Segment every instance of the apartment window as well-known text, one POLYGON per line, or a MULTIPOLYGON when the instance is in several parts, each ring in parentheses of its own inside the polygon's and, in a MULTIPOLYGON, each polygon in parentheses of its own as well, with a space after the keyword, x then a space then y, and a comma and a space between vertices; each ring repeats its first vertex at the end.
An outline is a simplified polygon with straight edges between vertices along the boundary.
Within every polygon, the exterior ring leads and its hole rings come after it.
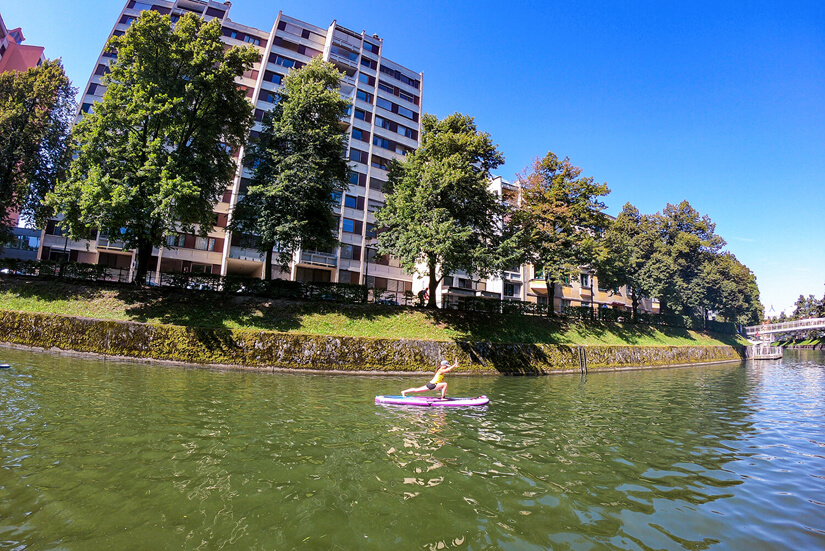
POLYGON ((264 76, 264 80, 276 84, 281 84, 283 79, 283 75, 278 74, 271 71, 266 71, 264 76))
POLYGON ((90 113, 92 109, 92 103, 83 103, 81 107, 81 111, 84 113, 90 113))
POLYGON ((405 147, 398 144, 395 144, 395 146, 394 151, 399 154, 406 156, 409 152, 409 150, 405 147))
POLYGON ((472 280, 468 279, 460 278, 458 280, 458 287, 462 289, 473 289, 473 284, 472 280))
POLYGON ((378 88, 391 94, 394 94, 395 92, 394 88, 392 86, 388 85, 382 81, 379 81, 378 88))
POLYGON ((348 208, 357 209, 357 198, 354 196, 346 195, 344 199, 344 206, 348 208))
POLYGON ((371 159, 371 166, 384 170, 389 170, 389 161, 379 156, 373 155, 371 159))
POLYGON ((591 279, 589 274, 582 273, 581 275, 580 273, 580 286, 583 288, 590 288, 591 286, 591 279))
POLYGON ((166 236, 166 242, 167 246, 172 247, 183 247, 185 243, 185 235, 181 234, 171 234, 166 236))
POLYGON ((195 249, 199 250, 210 251, 214 251, 215 247, 215 238, 205 237, 196 237, 195 244, 195 249))
POLYGON ((279 55, 276 55, 275 64, 282 66, 286 68, 291 68, 296 66, 296 61, 288 58, 283 57, 279 55))
POLYGON ((379 97, 376 102, 378 106, 389 111, 392 111, 393 103, 388 100, 379 97))
POLYGON ((443 286, 446 287, 452 287, 453 285, 453 277, 451 276, 445 276, 443 279, 443 286))
POLYGON ((340 205, 340 204, 342 197, 342 193, 337 191, 333 191, 331 195, 333 204, 336 206, 340 205))
POLYGON ((361 173, 355 172, 351 172, 349 180, 350 184, 355 186, 366 187, 366 175, 361 173))
POLYGON ((366 114, 363 110, 357 109, 355 111, 355 118, 359 119, 360 120, 366 120, 366 114))
POLYGON ((364 141, 363 137, 364 131, 360 130, 361 129, 354 128, 352 131, 352 138, 356 140, 364 141))
POLYGON ((366 152, 361 151, 354 149, 350 149, 350 160, 366 164, 368 155, 366 152))
POLYGON ((364 73, 359 73, 359 81, 370 86, 374 86, 374 77, 370 77, 370 76, 364 73), (373 82, 370 81, 372 80, 373 82))
POLYGON ((371 43, 367 41, 365 41, 363 45, 365 50, 377 54, 379 53, 379 46, 371 43))
POLYGON ((370 183, 369 185, 370 189, 379 191, 383 192, 384 186, 386 183, 385 181, 379 180, 375 178, 370 178, 370 183))
POLYGON ((98 88, 103 88, 103 87, 97 84, 91 84, 88 89, 87 94, 88 95, 98 95, 97 92, 98 92, 98 88))
POLYGON ((208 7, 206 11, 205 15, 209 17, 216 17, 222 20, 225 15, 225 11, 217 9, 213 7, 208 7))
POLYGON ((373 213, 380 209, 384 207, 385 203, 377 200, 372 199, 368 199, 368 211, 373 213))
POLYGON ((405 117, 410 119, 414 119, 414 113, 413 111, 403 107, 399 106, 398 107, 398 114, 405 117))
MULTIPOLYGON (((356 94, 357 98, 368 103, 372 103, 372 94, 370 94, 359 89, 356 94)), ((380 102, 380 97, 379 100, 380 102)))
POLYGON ((250 36, 248 36, 248 35, 244 37, 244 41, 248 43, 252 44, 256 46, 259 46, 261 42, 258 38, 250 36))
POLYGON ((377 65, 376 61, 370 59, 364 56, 362 56, 361 63, 361 65, 369 68, 373 70, 375 70, 377 66, 377 65))
POLYGON ((342 48, 335 45, 333 45, 330 50, 332 54, 334 54, 343 57, 352 61, 358 61, 358 54, 342 48))
POLYGON ((398 96, 402 99, 411 103, 415 103, 415 97, 400 90, 398 96))
POLYGON ((360 235, 364 224, 360 221, 344 218, 343 221, 343 232, 356 234, 360 235))
POLYGON ((408 138, 415 139, 414 136, 414 132, 412 129, 399 125, 398 128, 398 133, 408 138))
POLYGON ((516 296, 516 287, 514 284, 510 283, 506 283, 505 282, 503 292, 504 290, 504 296, 508 297, 512 297, 516 296))
POLYGON ((360 246, 345 244, 341 244, 340 249, 340 258, 345 259, 360 260, 360 256, 361 248, 360 246))
POLYGON ((387 149, 392 149, 392 145, 390 141, 386 139, 377 136, 373 136, 373 144, 380 147, 387 149))
POLYGON ((95 75, 100 76, 104 75, 110 72, 110 70, 108 66, 104 64, 99 64, 96 69, 95 74, 95 75))
POLYGON ((142 2, 138 2, 134 1, 129 4, 128 8, 138 11, 142 11, 149 10, 151 9, 151 5, 142 2))
POLYGON ((382 66, 380 70, 381 72, 390 76, 401 82, 414 88, 419 89, 420 84, 418 80, 414 79, 402 74, 398 71, 390 68, 386 66, 382 66))
POLYGON ((267 102, 272 103, 276 103, 277 99, 276 93, 265 90, 263 90, 262 93, 262 99, 267 102))
POLYGON ((366 229, 366 237, 374 238, 376 235, 376 229, 374 224, 368 223, 367 222, 366 229))

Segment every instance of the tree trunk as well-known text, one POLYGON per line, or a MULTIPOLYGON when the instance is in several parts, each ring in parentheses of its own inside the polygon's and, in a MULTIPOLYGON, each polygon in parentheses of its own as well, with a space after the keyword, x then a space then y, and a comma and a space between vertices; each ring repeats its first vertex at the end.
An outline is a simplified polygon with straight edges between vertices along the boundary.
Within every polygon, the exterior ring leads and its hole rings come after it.
POLYGON ((272 263, 272 252, 273 244, 265 244, 264 259, 264 263, 262 268, 264 272, 263 275, 263 280, 268 282, 271 281, 272 277, 271 267, 272 263))
POLYGON ((554 307, 555 289, 556 284, 555 281, 551 281, 547 278, 545 278, 545 283, 548 294, 548 306, 547 317, 554 317, 555 315, 554 307))
POLYGON ((152 247, 151 243, 140 241, 137 251, 137 263, 134 281, 132 282, 137 286, 141 286, 145 285, 150 260, 151 262, 152 247))
POLYGON ((428 286, 429 292, 429 296, 427 304, 427 308, 437 309, 436 294, 437 290, 438 280, 436 277, 436 263, 434 259, 430 258, 428 261, 429 273, 429 282, 428 286))
POLYGON ((638 312, 639 298, 635 289, 636 288, 631 288, 632 317, 632 322, 637 324, 638 316, 638 312))

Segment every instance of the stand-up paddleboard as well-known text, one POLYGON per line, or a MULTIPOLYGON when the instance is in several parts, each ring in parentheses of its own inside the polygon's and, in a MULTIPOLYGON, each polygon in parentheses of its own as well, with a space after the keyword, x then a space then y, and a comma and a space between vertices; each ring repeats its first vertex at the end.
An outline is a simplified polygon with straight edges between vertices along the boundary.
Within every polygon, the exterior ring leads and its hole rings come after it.
POLYGON ((392 395, 388 396, 380 395, 375 398, 375 403, 386 404, 433 407, 482 406, 488 404, 490 400, 487 396, 482 395, 474 398, 470 397, 450 397, 443 399, 439 397, 423 396, 410 396, 392 395))

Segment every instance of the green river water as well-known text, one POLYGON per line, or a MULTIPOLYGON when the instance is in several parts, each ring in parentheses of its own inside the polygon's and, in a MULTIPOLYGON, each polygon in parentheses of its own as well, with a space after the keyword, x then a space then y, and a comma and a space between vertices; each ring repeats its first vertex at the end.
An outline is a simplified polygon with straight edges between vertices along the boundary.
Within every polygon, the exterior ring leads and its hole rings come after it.
POLYGON ((92 359, 0 348, 0 362, 13 364, 0 372, 0 549, 60 550, 253 549, 259 550, 322 549, 508 549, 825 549, 825 353, 787 351, 784 360, 660 370, 542 377, 447 377, 450 395, 489 395, 489 407, 449 409, 377 406, 373 397, 425 382, 425 377, 303 375, 286 373, 221 371, 92 359))

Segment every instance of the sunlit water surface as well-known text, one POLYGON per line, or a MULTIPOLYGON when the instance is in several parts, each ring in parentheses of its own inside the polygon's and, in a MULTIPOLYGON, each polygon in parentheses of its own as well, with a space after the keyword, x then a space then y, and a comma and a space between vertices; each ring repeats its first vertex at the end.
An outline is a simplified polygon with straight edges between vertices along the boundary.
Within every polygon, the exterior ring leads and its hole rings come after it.
POLYGON ((825 353, 787 352, 784 360, 675 369, 536 378, 448 376, 451 395, 490 395, 490 407, 448 410, 374 405, 375 394, 394 394, 424 378, 340 376, 206 370, 97 360, 0 349, 0 362, 13 364, 0 372, 0 549, 84 550, 135 549, 514 549, 825 549, 825 353))

